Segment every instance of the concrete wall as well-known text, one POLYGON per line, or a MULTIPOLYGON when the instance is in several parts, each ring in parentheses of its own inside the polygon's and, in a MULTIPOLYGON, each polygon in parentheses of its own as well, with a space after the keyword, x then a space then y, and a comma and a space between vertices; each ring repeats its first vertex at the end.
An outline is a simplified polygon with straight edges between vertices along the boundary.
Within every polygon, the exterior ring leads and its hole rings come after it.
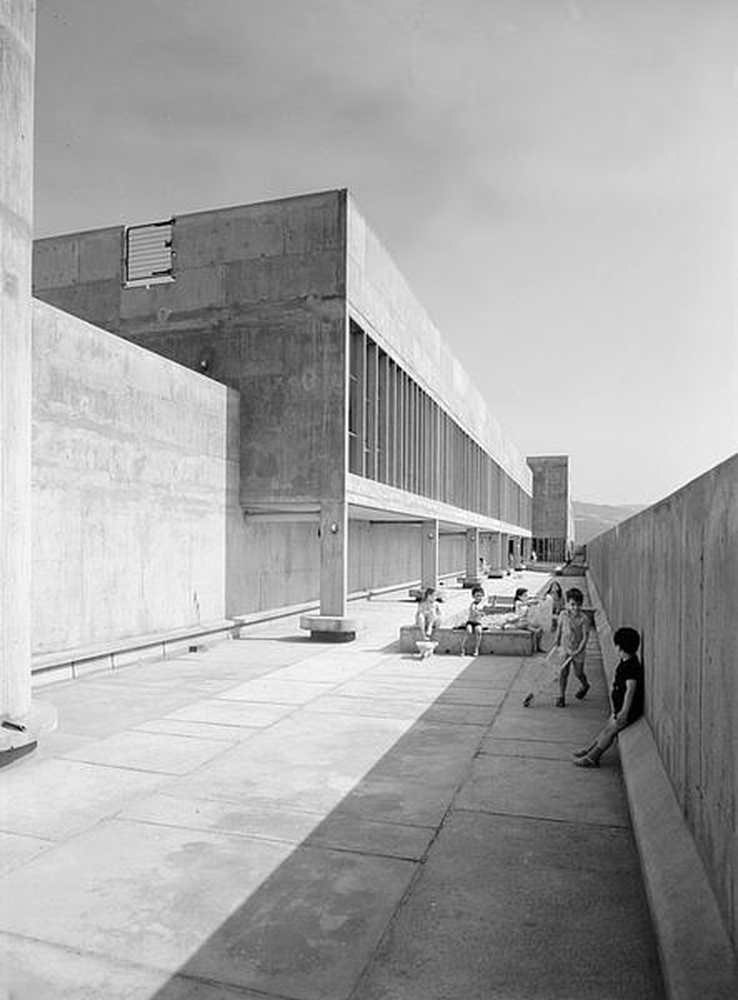
POLYGON ((531 493, 532 477, 524 458, 506 436, 489 410, 486 401, 415 297, 393 260, 363 219, 353 199, 348 198, 348 263, 347 292, 350 311, 360 326, 428 392, 508 473, 527 493, 531 493))
MULTIPOLYGON (((420 524, 382 523, 354 520, 349 522, 349 592, 360 591, 421 579, 421 528, 420 524)), ((439 574, 463 570, 465 563, 465 535, 439 535, 439 574)))
POLYGON ((241 495, 244 505, 281 502, 296 504, 343 497, 345 458, 345 192, 336 191, 177 217, 172 230, 176 281, 144 287, 123 287, 123 231, 120 227, 41 240, 34 245, 34 292, 45 301, 241 391, 241 495))
POLYGON ((55 652, 220 620, 226 615, 226 538, 240 522, 232 520, 237 478, 237 393, 40 302, 33 303, 33 565, 32 588, 33 652, 55 652))
POLYGON ((662 760, 709 877, 734 945, 738 945, 738 841, 735 834, 738 791, 738 672, 738 631, 735 624, 738 590, 738 459, 737 455, 665 499, 587 544, 587 561, 612 628, 625 623, 641 630, 644 642, 643 655, 646 674, 647 715, 662 760))
POLYGON ((573 542, 570 477, 568 456, 529 456, 526 461, 532 472, 533 495, 532 516, 532 534, 534 538, 562 538, 573 542))

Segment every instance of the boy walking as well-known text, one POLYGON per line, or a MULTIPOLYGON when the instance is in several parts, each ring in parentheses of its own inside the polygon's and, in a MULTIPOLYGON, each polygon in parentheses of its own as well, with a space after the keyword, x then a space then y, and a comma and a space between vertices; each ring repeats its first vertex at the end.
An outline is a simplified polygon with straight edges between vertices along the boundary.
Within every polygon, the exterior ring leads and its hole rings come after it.
POLYGON ((598 767, 601 756, 612 744, 621 731, 642 716, 644 707, 644 692, 643 667, 637 655, 640 644, 640 636, 634 628, 622 627, 616 630, 613 639, 620 656, 620 661, 616 668, 610 697, 612 709, 611 716, 590 745, 574 752, 576 766, 589 768, 598 767))
POLYGON ((566 707, 566 690, 571 666, 581 686, 574 696, 579 700, 583 699, 591 688, 584 671, 585 654, 590 628, 589 618, 582 611, 584 600, 582 591, 578 588, 570 588, 566 593, 566 606, 559 616, 554 647, 562 650, 566 657, 559 675, 559 683, 560 695, 556 702, 556 707, 566 707))

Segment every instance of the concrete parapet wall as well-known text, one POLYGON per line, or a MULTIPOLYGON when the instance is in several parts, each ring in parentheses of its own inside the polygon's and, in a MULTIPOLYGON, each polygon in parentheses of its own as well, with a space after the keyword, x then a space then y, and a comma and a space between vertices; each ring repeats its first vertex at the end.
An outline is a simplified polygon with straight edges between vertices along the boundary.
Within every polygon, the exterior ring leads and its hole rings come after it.
POLYGON ((736 835, 738 772, 736 729, 738 634, 734 621, 738 591, 738 456, 733 457, 663 500, 588 543, 587 556, 590 572, 613 630, 623 623, 638 628, 643 637, 643 656, 646 675, 646 713, 660 757, 707 874, 734 947, 738 941, 738 855, 736 835))
POLYGON ((237 490, 238 393, 40 302, 33 303, 33 576, 32 591, 33 653, 39 654, 195 625, 225 618, 228 509, 237 501, 237 490))

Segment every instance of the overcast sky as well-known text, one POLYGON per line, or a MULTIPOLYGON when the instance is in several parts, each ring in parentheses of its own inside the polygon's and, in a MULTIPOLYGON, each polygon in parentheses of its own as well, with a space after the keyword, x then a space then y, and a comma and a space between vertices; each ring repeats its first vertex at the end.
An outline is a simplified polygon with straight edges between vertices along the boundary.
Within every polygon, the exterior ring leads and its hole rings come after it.
POLYGON ((733 197, 738 3, 729 0, 121 0, 38 0, 35 223, 37 236, 115 224, 135 224, 199 210, 347 186, 446 340, 474 377, 507 434, 524 454, 570 453, 575 499, 606 503, 652 503, 738 450, 738 350, 733 324, 733 197))

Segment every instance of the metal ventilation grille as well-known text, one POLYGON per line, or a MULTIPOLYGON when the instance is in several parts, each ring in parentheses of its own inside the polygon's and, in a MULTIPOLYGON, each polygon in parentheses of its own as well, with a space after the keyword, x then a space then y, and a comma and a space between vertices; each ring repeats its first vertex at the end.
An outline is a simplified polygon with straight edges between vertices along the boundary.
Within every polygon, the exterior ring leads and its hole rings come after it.
POLYGON ((125 278, 126 285, 140 285, 158 283, 173 280, 173 262, 172 239, 174 219, 161 222, 130 227, 126 231, 125 278))

